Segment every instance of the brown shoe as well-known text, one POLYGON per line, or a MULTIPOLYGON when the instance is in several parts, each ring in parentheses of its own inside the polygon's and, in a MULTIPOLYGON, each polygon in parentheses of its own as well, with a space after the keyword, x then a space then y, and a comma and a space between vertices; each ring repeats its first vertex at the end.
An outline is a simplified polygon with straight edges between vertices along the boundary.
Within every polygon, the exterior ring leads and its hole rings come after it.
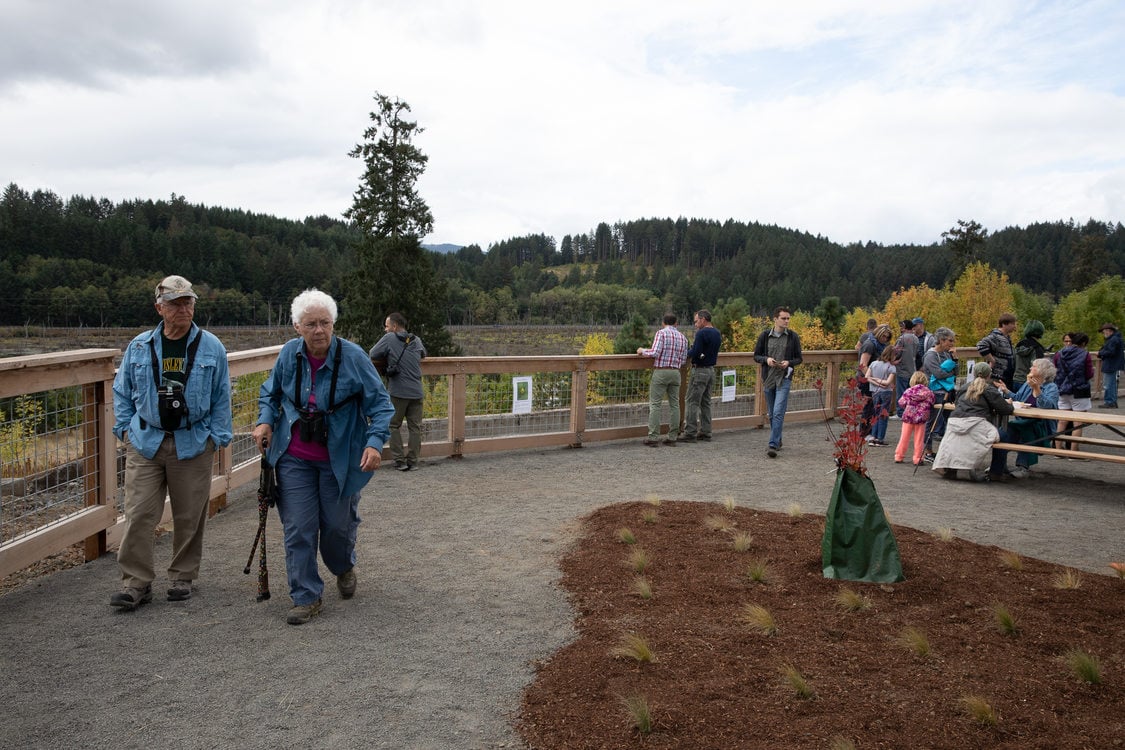
POLYGON ((337 584, 339 592, 342 598, 349 599, 353 597, 356 591, 357 585, 357 577, 353 567, 341 575, 337 576, 337 584))
POLYGON ((298 605, 291 608, 286 619, 287 623, 293 625, 299 625, 307 623, 313 617, 318 614, 321 608, 321 600, 319 599, 307 605, 298 605))

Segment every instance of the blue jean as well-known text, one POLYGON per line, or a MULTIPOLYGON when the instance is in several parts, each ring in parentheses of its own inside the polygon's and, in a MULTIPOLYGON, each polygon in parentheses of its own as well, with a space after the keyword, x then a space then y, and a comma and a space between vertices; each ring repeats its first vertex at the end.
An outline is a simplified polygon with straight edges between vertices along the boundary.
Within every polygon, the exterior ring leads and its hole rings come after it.
POLYGON ((277 510, 283 526, 288 580, 293 604, 300 606, 307 605, 321 598, 324 586, 318 570, 317 547, 325 564, 334 575, 340 575, 351 569, 356 562, 355 545, 360 518, 358 514, 359 492, 350 497, 339 498, 339 487, 328 461, 309 461, 284 453, 278 460, 277 467, 280 495, 277 502, 277 510))
POLYGON ((897 406, 898 401, 906 390, 910 387, 910 376, 896 375, 896 386, 894 402, 896 406, 895 411, 896 415, 901 419, 904 409, 902 406, 897 406))
POLYGON ((884 442, 888 423, 888 416, 893 395, 893 391, 889 390, 881 390, 873 392, 872 396, 874 407, 874 421, 871 432, 872 438, 884 442))
POLYGON ((1104 395, 1103 406, 1116 406, 1118 402, 1118 371, 1103 373, 1104 389, 1104 395))
POLYGON ((783 424, 792 381, 791 378, 786 378, 774 387, 765 388, 764 394, 770 426, 769 446, 775 448, 781 446, 783 424))

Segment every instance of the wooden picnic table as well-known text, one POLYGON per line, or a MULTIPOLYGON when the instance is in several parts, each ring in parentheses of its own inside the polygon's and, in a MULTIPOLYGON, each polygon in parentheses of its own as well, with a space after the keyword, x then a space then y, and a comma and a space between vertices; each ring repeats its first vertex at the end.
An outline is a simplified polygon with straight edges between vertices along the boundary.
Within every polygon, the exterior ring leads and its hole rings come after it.
MULTIPOLYGON (((1077 427, 1088 425, 1103 425, 1121 439, 1101 438, 1063 434, 1058 437, 1074 444, 1082 444, 1099 448, 1107 448, 1125 451, 1125 414, 1089 411, 1084 412, 1026 407, 1016 407, 1012 417, 1037 418, 1071 422, 1077 427)), ((1112 453, 1095 450, 1085 450, 1057 448, 1045 446, 999 442, 993 445, 994 448, 1071 458, 1100 460, 1125 464, 1125 454, 1112 453)))

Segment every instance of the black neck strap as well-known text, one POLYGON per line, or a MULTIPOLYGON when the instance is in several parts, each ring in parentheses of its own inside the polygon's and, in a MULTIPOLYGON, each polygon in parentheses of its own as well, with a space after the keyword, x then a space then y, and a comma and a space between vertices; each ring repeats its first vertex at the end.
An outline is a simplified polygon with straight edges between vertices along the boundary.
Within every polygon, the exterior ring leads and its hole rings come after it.
MULTIPOLYGON (((334 336, 330 345, 334 343, 336 348, 333 358, 333 367, 331 379, 328 407, 325 411, 332 414, 336 409, 335 398, 337 380, 342 358, 343 344, 334 336)), ((297 366, 295 376, 295 388, 293 403, 300 408, 301 404, 302 384, 303 366, 301 360, 308 358, 303 354, 303 348, 297 352, 297 366)), ((345 400, 340 406, 357 397, 358 393, 345 400)))
MULTIPOLYGON (((149 339, 150 347, 150 354, 151 362, 155 384, 158 390, 161 386, 162 367, 156 352, 155 339, 159 334, 159 329, 154 329, 153 336, 149 339)), ((193 363, 202 338, 202 334, 200 334, 190 343, 186 351, 185 368, 182 385, 186 389, 187 382, 192 370, 193 363)))

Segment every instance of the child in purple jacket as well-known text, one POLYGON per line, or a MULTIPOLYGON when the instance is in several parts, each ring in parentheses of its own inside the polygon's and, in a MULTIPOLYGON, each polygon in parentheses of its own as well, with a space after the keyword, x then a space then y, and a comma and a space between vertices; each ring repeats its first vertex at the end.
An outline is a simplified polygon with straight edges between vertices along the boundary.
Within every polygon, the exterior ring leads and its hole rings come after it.
POLYGON ((919 371, 914 373, 909 381, 910 385, 898 400, 898 406, 903 407, 901 435, 895 451, 895 463, 902 463, 909 442, 913 438, 913 463, 918 466, 923 462, 925 432, 926 424, 934 402, 934 392, 929 388, 926 374, 919 371))

